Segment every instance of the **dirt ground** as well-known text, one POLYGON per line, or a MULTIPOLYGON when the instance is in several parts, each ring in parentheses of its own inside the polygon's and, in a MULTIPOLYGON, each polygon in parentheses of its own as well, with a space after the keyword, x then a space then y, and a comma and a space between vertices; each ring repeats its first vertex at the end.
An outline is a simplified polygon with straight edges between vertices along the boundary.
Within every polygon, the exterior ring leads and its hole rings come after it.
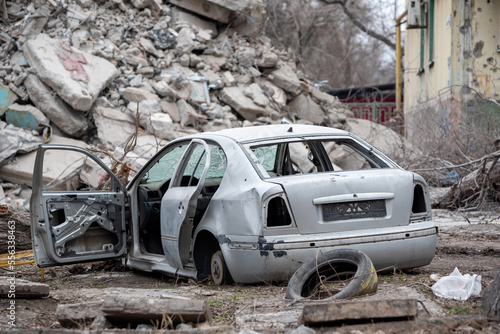
MULTIPOLYGON (((212 325, 231 326, 233 332, 250 329, 263 333, 285 333, 297 328, 303 305, 312 301, 294 302, 285 299, 286 283, 274 284, 217 286, 212 283, 177 279, 159 274, 146 273, 128 270, 118 261, 109 261, 44 269, 44 283, 50 285, 50 297, 41 299, 16 299, 16 328, 60 328, 55 311, 58 304, 76 303, 102 300, 105 295, 118 294, 132 298, 136 296, 147 296, 165 298, 183 297, 206 300, 211 309, 213 320, 212 325)), ((411 270, 380 274, 377 294, 354 299, 358 300, 416 298, 419 302, 417 321, 401 323, 374 324, 332 328, 314 328, 318 332, 361 333, 465 333, 500 333, 500 319, 487 319, 481 312, 481 297, 473 297, 463 302, 435 297, 430 288, 435 282, 430 278, 430 274, 449 275, 456 267, 463 273, 482 275, 482 290, 486 287, 500 268, 500 206, 493 206, 487 211, 462 213, 443 210, 434 210, 434 218, 440 230, 436 255, 431 265, 411 270)), ((40 282, 40 270, 34 265, 17 266, 16 277, 36 282, 40 282)), ((0 332, 8 328, 7 309, 9 299, 0 299, 0 332)), ((26 213, 0 217, 0 223, 7 219, 30 220, 26 213)), ((0 275, 11 275, 4 269, 0 269, 0 275)))

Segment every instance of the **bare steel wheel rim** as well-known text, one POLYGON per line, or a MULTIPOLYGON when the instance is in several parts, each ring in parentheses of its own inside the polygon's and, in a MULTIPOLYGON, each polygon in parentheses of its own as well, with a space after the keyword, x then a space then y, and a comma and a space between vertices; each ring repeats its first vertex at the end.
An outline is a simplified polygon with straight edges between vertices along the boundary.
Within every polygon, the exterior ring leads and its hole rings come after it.
POLYGON ((222 257, 222 252, 218 251, 212 256, 211 263, 211 275, 213 280, 215 284, 219 285, 223 283, 224 279, 224 265, 222 257))

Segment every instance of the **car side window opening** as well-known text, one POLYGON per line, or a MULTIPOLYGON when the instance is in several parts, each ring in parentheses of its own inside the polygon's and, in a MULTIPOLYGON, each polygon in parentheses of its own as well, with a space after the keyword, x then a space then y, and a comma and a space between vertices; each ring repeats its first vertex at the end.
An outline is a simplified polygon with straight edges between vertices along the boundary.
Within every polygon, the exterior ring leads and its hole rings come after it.
POLYGON ((306 174, 322 172, 355 170, 388 167, 381 160, 377 158, 368 150, 356 144, 352 141, 348 139, 336 140, 338 141, 311 140, 307 140, 291 142, 285 142, 249 147, 265 171, 272 177, 301 174, 306 174))
MULTIPOLYGON (((163 255, 163 248, 161 242, 160 218, 161 200, 164 194, 168 189, 171 179, 178 164, 183 154, 188 147, 188 143, 186 143, 175 147, 162 156, 143 176, 140 182, 138 193, 139 217, 139 230, 141 249, 145 252, 163 255)), ((204 187, 198 198, 197 210, 195 215, 194 228, 199 223, 212 198, 219 186, 226 169, 227 163, 226 156, 222 148, 214 144, 208 143, 211 153, 211 157, 209 169, 205 181, 204 187)), ((196 144, 182 173, 181 187, 192 186, 196 186, 205 166, 205 152, 202 145, 196 144)))

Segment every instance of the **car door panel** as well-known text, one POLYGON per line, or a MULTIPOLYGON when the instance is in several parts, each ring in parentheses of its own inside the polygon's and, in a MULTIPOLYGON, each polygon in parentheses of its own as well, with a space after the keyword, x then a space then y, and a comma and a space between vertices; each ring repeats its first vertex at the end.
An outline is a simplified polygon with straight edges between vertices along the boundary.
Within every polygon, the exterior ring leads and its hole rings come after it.
POLYGON ((198 195, 201 193, 210 164, 210 150, 208 145, 204 141, 194 139, 190 144, 184 153, 171 181, 169 188, 163 196, 161 206, 161 215, 160 213, 162 243, 165 256, 171 265, 178 268, 184 268, 188 261, 191 248, 191 240, 194 216, 196 211, 198 195), (202 148, 203 152, 199 157, 193 161, 194 153, 197 148, 202 148), (191 176, 186 172, 194 161, 191 176), (199 167, 201 172, 198 178, 194 176, 199 167))
POLYGON ((31 223, 33 247, 36 263, 41 267, 112 258, 122 256, 126 251, 126 189, 107 166, 95 156, 82 148, 64 145, 42 145, 38 150, 34 169, 33 188, 33 194, 31 200, 31 223), (110 177, 110 190, 55 190, 43 188, 44 160, 52 150, 59 150, 76 152, 95 161, 110 177))

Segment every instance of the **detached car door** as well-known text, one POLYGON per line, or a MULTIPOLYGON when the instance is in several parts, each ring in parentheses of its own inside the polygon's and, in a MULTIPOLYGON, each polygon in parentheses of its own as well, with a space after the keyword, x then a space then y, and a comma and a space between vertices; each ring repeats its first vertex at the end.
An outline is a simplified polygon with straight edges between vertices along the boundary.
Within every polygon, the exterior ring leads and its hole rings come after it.
POLYGON ((38 266, 44 267, 119 257, 126 252, 126 205, 127 199, 126 188, 106 165, 91 153, 79 147, 64 145, 41 145, 38 150, 33 173, 33 191, 31 199, 31 229, 34 257, 38 266), (85 175, 90 179, 84 183, 80 179, 85 175), (88 185, 93 183, 97 186, 93 188, 88 185))
POLYGON ((192 244, 193 222, 196 211, 198 198, 204 185, 205 181, 210 165, 210 149, 208 145, 205 141, 197 139, 193 139, 183 154, 179 163, 176 168, 168 189, 162 198, 160 219, 161 221, 161 234, 163 250, 167 260, 173 267, 180 268, 184 268, 188 262, 192 244))

